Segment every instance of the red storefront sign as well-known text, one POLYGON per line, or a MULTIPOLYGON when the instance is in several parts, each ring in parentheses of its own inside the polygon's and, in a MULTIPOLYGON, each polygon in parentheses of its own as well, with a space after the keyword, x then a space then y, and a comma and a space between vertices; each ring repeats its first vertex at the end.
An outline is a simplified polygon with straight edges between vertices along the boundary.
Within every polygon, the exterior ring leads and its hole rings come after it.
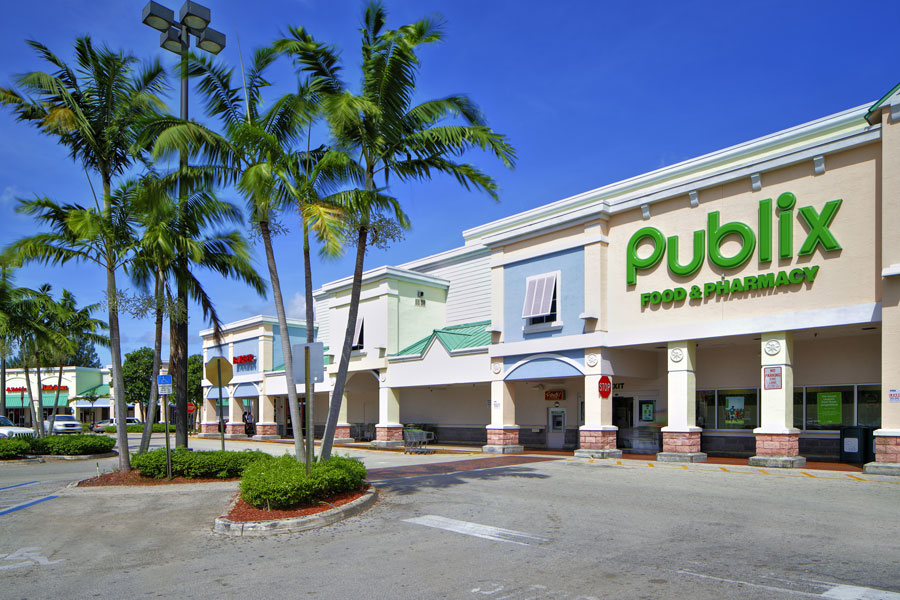
POLYGON ((238 364, 251 363, 255 361, 255 355, 251 354, 242 355, 236 356, 232 359, 233 364, 238 364))
POLYGON ((544 393, 545 401, 561 401, 565 400, 565 390, 546 390, 544 393))

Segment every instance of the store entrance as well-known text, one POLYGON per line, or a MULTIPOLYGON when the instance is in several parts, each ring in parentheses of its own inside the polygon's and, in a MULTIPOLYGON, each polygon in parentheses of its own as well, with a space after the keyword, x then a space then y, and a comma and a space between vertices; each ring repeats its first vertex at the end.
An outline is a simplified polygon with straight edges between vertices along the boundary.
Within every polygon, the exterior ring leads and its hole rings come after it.
MULTIPOLYGON (((284 437, 293 438, 293 426, 289 406, 289 401, 286 397, 284 400, 285 410, 285 433, 284 437)), ((301 425, 301 434, 305 436, 306 414, 306 405, 305 398, 299 395, 298 400, 300 413, 301 425)))
POLYGON ((613 424, 618 428, 617 435, 617 448, 627 450, 632 450, 632 441, 634 418, 634 401, 633 397, 613 397, 613 424))

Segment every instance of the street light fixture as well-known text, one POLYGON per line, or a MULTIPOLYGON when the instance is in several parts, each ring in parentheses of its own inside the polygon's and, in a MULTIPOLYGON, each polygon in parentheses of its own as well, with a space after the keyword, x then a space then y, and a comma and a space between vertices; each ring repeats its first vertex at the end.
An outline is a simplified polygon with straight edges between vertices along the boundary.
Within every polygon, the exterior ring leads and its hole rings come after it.
MULTIPOLYGON (((180 77, 180 116, 183 121, 188 121, 188 74, 187 61, 191 34, 197 38, 196 48, 217 55, 225 46, 226 39, 224 34, 208 27, 210 20, 210 9, 189 0, 181 7, 177 22, 173 11, 151 0, 143 9, 141 19, 144 24, 160 32, 160 47, 179 55, 181 60, 180 77)), ((176 394, 176 444, 187 446, 187 400, 185 392, 187 384, 187 353, 183 350, 177 357, 175 386, 176 394)), ((187 323, 185 319, 176 325, 176 339, 187 341, 187 323)), ((187 154, 182 151, 179 162, 182 169, 187 166, 187 154)), ((183 181, 179 181, 179 197, 185 198, 186 192, 183 181)), ((185 292, 183 286, 179 284, 178 295, 181 299, 185 292)), ((184 257, 178 257, 176 261, 181 261, 184 257)))

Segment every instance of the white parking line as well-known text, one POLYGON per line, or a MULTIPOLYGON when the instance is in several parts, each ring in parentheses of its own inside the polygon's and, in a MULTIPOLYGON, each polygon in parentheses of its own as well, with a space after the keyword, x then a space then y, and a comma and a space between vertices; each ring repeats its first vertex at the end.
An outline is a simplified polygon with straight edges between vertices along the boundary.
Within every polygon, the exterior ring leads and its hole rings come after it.
POLYGON ((463 521, 432 515, 425 515, 420 517, 403 520, 406 522, 413 523, 480 538, 522 545, 529 545, 529 542, 546 542, 550 539, 531 534, 463 521))
POLYGON ((794 595, 816 598, 829 598, 837 600, 900 600, 900 593, 864 587, 846 585, 830 582, 822 582, 808 579, 782 580, 786 583, 804 583, 809 584, 813 587, 826 588, 819 592, 797 590, 719 577, 683 570, 678 573, 726 583, 730 583, 794 595))

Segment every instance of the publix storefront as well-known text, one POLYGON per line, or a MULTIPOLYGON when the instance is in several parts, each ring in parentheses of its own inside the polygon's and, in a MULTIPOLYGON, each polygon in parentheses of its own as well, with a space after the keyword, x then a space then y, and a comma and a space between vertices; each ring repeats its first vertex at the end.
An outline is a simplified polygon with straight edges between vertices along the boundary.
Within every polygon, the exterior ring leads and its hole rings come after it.
POLYGON ((700 461, 709 453, 750 457, 753 464, 796 466, 809 459, 838 459, 843 451, 863 455, 877 445, 878 463, 900 463, 900 233, 900 96, 897 88, 877 102, 567 199, 466 232, 492 250, 492 392, 488 444, 493 450, 516 451, 538 427, 552 428, 554 417, 580 455, 604 457, 624 452, 658 452, 661 460, 700 461), (545 390, 560 390, 572 401, 547 403, 545 390))

